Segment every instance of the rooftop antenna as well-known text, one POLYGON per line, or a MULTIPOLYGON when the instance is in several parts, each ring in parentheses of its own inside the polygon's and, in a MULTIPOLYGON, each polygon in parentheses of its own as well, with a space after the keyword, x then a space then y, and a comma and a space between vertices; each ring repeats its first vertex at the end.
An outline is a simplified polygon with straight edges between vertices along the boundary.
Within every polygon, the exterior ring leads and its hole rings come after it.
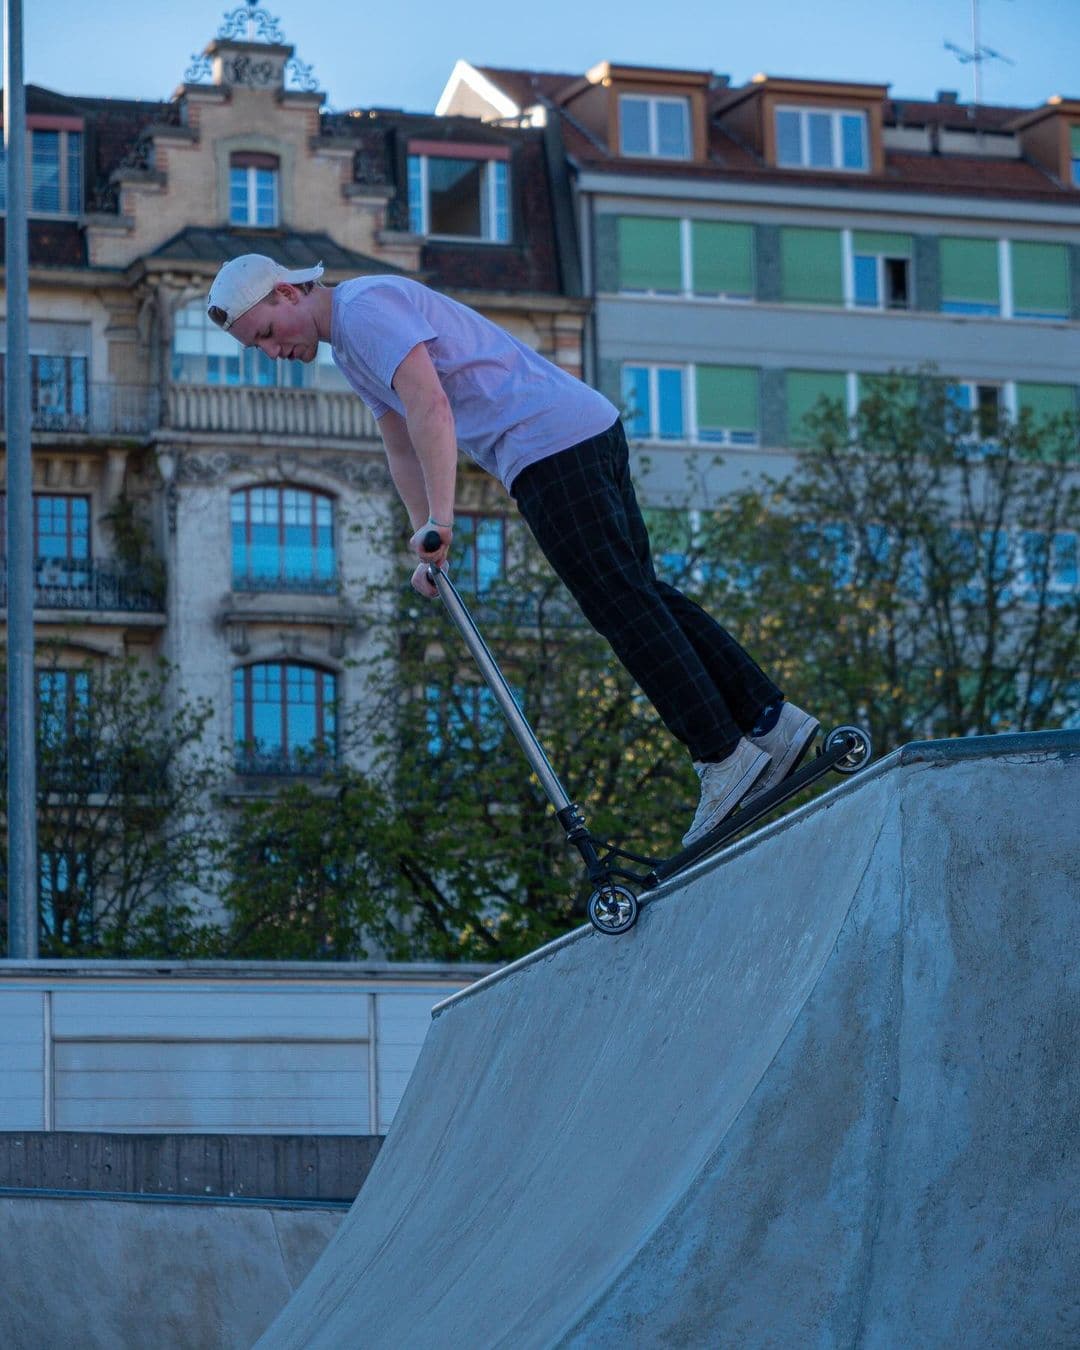
POLYGON ((974 106, 980 105, 982 100, 981 75, 983 63, 992 60, 998 60, 1010 65, 1016 64, 1011 58, 996 50, 983 45, 980 41, 979 26, 979 0, 971 0, 971 48, 966 49, 947 41, 944 44, 945 49, 952 52, 962 64, 969 64, 973 66, 974 106))

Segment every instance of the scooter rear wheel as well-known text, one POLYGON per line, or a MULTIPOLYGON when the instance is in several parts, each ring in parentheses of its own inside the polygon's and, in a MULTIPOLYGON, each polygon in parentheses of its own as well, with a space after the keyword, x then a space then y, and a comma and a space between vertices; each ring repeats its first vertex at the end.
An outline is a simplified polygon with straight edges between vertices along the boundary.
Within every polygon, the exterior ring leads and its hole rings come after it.
POLYGON ((634 925, 639 915, 639 903, 635 894, 623 885, 610 883, 600 887, 592 893, 587 908, 589 920, 596 929, 606 935, 615 935, 626 931, 634 925))

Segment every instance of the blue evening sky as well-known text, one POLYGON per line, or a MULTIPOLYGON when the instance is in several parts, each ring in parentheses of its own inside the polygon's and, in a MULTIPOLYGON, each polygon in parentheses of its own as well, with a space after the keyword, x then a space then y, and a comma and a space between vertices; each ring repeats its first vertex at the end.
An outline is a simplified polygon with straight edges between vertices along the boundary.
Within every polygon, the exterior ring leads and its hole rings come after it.
MULTIPOLYGON (((265 5, 336 108, 379 106, 431 111, 457 58, 488 65, 579 72, 602 60, 713 70, 742 83, 756 73, 888 83, 895 97, 929 98, 940 88, 956 89, 965 101, 972 97, 972 70, 943 48, 946 41, 971 48, 971 0, 756 0, 663 0, 659 5, 632 0, 543 0, 538 6, 495 0, 393 0, 389 4, 340 0, 269 0, 265 5)), ((104 0, 96 5, 83 0, 24 0, 26 80, 68 94, 167 99, 181 80, 190 57, 214 36, 228 6, 217 0, 104 0)), ((1080 0, 979 0, 980 42, 1011 59, 983 63, 982 102, 1034 106, 1055 93, 1080 98, 1080 0)))

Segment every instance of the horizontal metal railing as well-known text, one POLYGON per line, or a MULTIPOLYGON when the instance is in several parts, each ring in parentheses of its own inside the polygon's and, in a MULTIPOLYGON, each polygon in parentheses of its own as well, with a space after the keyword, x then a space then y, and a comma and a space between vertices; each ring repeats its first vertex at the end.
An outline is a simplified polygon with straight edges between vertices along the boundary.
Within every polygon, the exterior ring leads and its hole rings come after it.
MULTIPOLYGON (((54 398, 48 388, 40 388, 32 392, 31 430, 39 434, 57 433, 90 435, 146 436, 160 421, 160 396, 157 387, 107 382, 93 382, 67 391, 62 398, 54 398)), ((0 428, 4 427, 5 401, 0 398, 0 428)))
MULTIPOLYGON (((56 609, 90 611, 159 612, 165 607, 161 579, 150 572, 88 559, 46 559, 37 561, 34 570, 34 609, 56 609)), ((6 607, 8 602, 7 570, 6 561, 0 559, 0 607, 6 607)))

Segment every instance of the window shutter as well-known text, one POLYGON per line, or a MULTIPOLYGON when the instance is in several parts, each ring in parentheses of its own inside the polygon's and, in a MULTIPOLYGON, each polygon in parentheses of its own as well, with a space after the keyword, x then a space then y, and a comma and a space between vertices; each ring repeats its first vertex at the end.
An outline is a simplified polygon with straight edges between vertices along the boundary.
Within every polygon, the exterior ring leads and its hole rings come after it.
POLYGON ((680 237, 680 221, 673 219, 621 216, 618 220, 619 289, 636 290, 655 290, 679 293, 682 289, 680 237))
POLYGON ((697 404, 697 422, 699 430, 724 429, 757 431, 759 422, 758 370, 751 367, 727 367, 703 365, 696 369, 697 404))
POLYGON ((999 306, 998 257, 997 241, 992 240, 944 237, 941 241, 942 296, 944 301, 958 301, 999 306))
POLYGON ((819 401, 823 397, 846 406, 846 377, 843 373, 788 370, 787 378, 788 438, 792 445, 806 445, 808 441, 808 432, 803 424, 807 415, 814 411, 819 401))
POLYGON ((724 294, 752 297, 754 293, 752 235, 752 226, 744 224, 703 221, 693 221, 691 227, 693 266, 693 291, 698 294, 724 294))
POLYGON ((841 236, 839 231, 810 228, 783 228, 781 234, 782 298, 787 301, 841 305, 843 296, 841 250, 841 236))
POLYGON ((1014 312, 1018 315, 1043 315, 1067 318, 1070 311, 1068 260, 1065 244, 1013 242, 1011 246, 1014 312))
POLYGON ((910 257, 913 252, 913 241, 912 236, 900 233, 872 232, 867 231, 853 231, 853 249, 854 253, 899 257, 910 257))
POLYGON ((1080 125, 1073 125, 1070 129, 1070 136, 1071 156, 1074 158, 1080 158, 1080 125))
POLYGON ((1077 408, 1075 387, 1068 385, 1034 383, 1017 383, 1018 404, 1021 410, 1027 410, 1038 420, 1074 413, 1077 408))

